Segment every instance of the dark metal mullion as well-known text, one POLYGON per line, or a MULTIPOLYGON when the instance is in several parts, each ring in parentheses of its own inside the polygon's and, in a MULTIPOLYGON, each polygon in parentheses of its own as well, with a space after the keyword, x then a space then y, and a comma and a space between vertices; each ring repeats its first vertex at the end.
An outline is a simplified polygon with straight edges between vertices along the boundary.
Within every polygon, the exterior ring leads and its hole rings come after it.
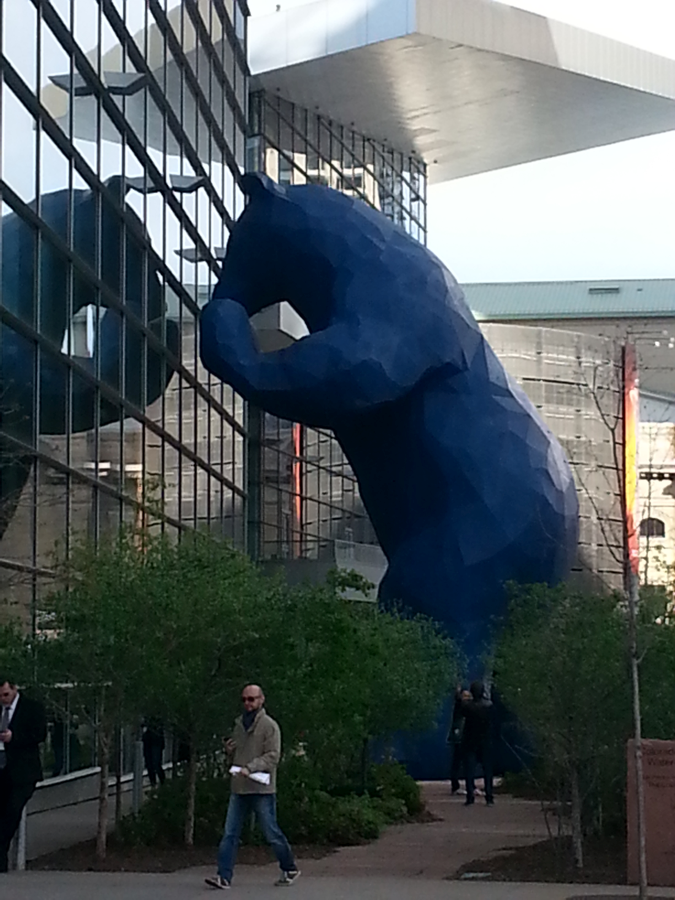
MULTIPOLYGON (((91 269, 68 246, 61 237, 51 230, 35 213, 4 181, 0 178, 0 191, 4 196, 4 201, 26 221, 39 231, 47 236, 61 254, 69 260, 80 273, 87 279, 89 283, 105 297, 107 305, 118 310, 121 309, 119 298, 112 290, 93 274, 91 269)), ((170 353, 157 337, 150 331, 146 332, 149 343, 169 360, 173 369, 181 372, 193 382, 194 378, 182 364, 181 360, 170 353)), ((209 402, 236 428, 241 429, 241 427, 225 408, 197 381, 196 386, 201 392, 203 397, 209 402)), ((132 314, 131 319, 142 332, 144 328, 141 320, 132 314)))
MULTIPOLYGON (((223 0, 211 0, 211 5, 218 13, 229 44, 247 76, 250 74, 247 57, 236 34, 234 22, 230 20, 230 18, 224 4, 223 0)), ((246 15, 251 15, 247 7, 246 15)))
MULTIPOLYGON (((64 133, 40 104, 7 60, 0 56, 0 69, 7 84, 33 117, 41 121, 43 128, 69 161, 73 161, 78 172, 93 193, 98 192, 107 197, 116 206, 119 199, 94 173, 93 177, 88 163, 68 140, 64 133)), ((116 213, 133 231, 138 240, 144 245, 149 247, 149 252, 158 268, 174 281, 173 288, 182 296, 188 305, 192 304, 198 315, 199 308, 168 267, 164 260, 153 249, 148 236, 139 229, 135 217, 123 206, 116 208, 116 213)), ((167 186, 158 190, 165 197, 176 199, 167 186)), ((151 160, 144 151, 139 158, 146 167, 148 162, 154 168, 151 160)), ((213 265, 209 264, 211 269, 217 273, 220 264, 213 265)), ((177 218, 182 220, 182 208, 175 204, 180 213, 177 218)), ((71 134, 72 132, 72 101, 71 103, 71 134)), ((160 173, 161 184, 166 184, 160 173)), ((208 248, 208 259, 213 259, 208 248)), ((21 200, 24 206, 29 207, 21 200)))
MULTIPOLYGON (((322 471, 330 473, 332 470, 330 464, 321 463, 307 457, 303 457, 299 459, 305 466, 310 466, 318 471, 322 471)), ((278 456, 290 460, 296 458, 293 453, 289 453, 275 446, 268 441, 263 441, 263 449, 273 450, 278 456)), ((357 480, 355 476, 343 475, 351 483, 356 484, 357 480)), ((331 440, 334 440, 334 435, 331 435, 331 440)))
MULTIPOLYGON (((207 467, 211 469, 211 443, 210 439, 211 429, 211 417, 208 413, 206 424, 206 439, 205 458, 207 467)), ((210 475, 206 476, 206 505, 205 512, 206 522, 210 530, 211 514, 211 484, 210 475)), ((194 437, 195 451, 199 450, 199 416, 197 396, 195 393, 193 400, 195 406, 194 427, 194 437)), ((213 88, 215 76, 214 66, 209 64, 208 77, 208 107, 213 108, 213 88)), ((213 208, 208 201, 207 212, 208 216, 207 241, 210 246, 214 246, 213 231, 213 208)), ((206 38, 209 42, 212 57, 217 63, 215 49, 210 38, 210 33, 213 28, 214 7, 209 4, 209 27, 207 31, 206 38)), ((199 485, 196 469, 194 489, 196 498, 195 511, 195 525, 198 519, 199 497, 199 485)), ((213 135, 209 128, 207 150, 211 167, 213 164, 213 135)), ((195 377, 197 377, 198 369, 198 328, 195 328, 194 342, 195 364, 195 377)), ((211 278, 207 277, 207 287, 210 293, 212 289, 211 278)), ((196 199, 196 217, 199 222, 198 195, 196 199)), ((201 16, 197 15, 201 29, 204 25, 201 16)), ((199 280, 197 276, 197 294, 199 289, 199 280)), ((195 59, 199 60, 198 52, 195 59)))
MULTIPOLYGON (((34 351, 33 370, 33 403, 32 444, 36 450, 39 446, 41 407, 41 392, 40 388, 41 370, 40 347, 33 342, 34 351)), ((32 488, 33 492, 30 515, 31 539, 31 562, 35 569, 38 563, 38 507, 40 467, 36 460, 33 466, 32 479, 32 488)), ((41 253, 41 235, 38 230, 31 229, 33 233, 33 327, 37 330, 40 326, 40 275, 41 253)), ((41 148, 39 123, 36 122, 33 138, 35 142, 35 181, 36 197, 39 198, 40 180, 40 154, 41 148)), ((36 603, 37 581, 35 574, 31 580, 31 633, 35 635, 37 626, 37 612, 36 603)), ((40 206, 38 198, 37 208, 39 212, 40 206)))
MULTIPOLYGON (((101 342, 102 300, 100 286, 95 288, 95 335, 94 340, 95 354, 93 404, 93 457, 96 486, 93 491, 93 531, 94 543, 98 542, 100 534, 100 494, 98 487, 101 482, 100 473, 100 461, 101 442, 100 438, 101 418, 100 414, 101 400, 101 342)), ((102 285, 103 196, 101 190, 94 191, 95 205, 94 238, 94 266, 97 283, 102 285)), ((101 94, 96 92, 96 115, 96 177, 102 182, 102 128, 103 106, 101 99, 101 94)), ((102 13, 99 5, 97 12, 97 44, 95 52, 97 65, 96 72, 97 79, 102 78, 102 13)), ((124 321, 123 305, 120 297, 116 298, 121 313, 120 320, 124 321)))
MULTIPOLYGON (((42 284, 41 280, 42 236, 39 231, 34 231, 35 238, 34 249, 33 289, 34 295, 34 324, 37 331, 40 327, 42 318, 41 313, 41 296, 42 284)), ((32 566, 37 569, 40 546, 38 505, 39 501, 40 467, 36 461, 33 467, 33 500, 31 510, 32 552, 32 566)), ((39 447, 41 410, 41 361, 39 349, 35 344, 34 393, 34 415, 33 440, 35 448, 39 447)), ((41 216, 41 174, 42 132, 40 119, 36 119, 34 132, 35 150, 35 202, 37 215, 41 216)), ((41 17, 39 7, 36 11, 36 83, 41 84, 41 17)), ((37 624, 37 574, 32 577, 31 604, 31 633, 36 634, 37 624)))
POLYGON ((425 162, 422 167, 423 169, 422 175, 423 181, 423 196, 422 200, 423 208, 423 224, 424 244, 426 247, 427 241, 428 217, 427 203, 428 187, 427 167, 425 162))
MULTIPOLYGON (((183 452, 191 458, 198 459, 189 449, 183 445, 169 432, 151 419, 141 410, 119 395, 114 389, 102 382, 98 382, 94 376, 74 358, 65 358, 64 364, 71 367, 84 381, 99 389, 103 397, 115 405, 120 405, 130 416, 146 424, 149 429, 159 437, 166 437, 175 449, 183 452)), ((11 329, 35 343, 39 350, 43 348, 53 357, 64 356, 54 349, 54 345, 28 325, 9 312, 4 308, 0 308, 0 320, 6 322, 11 329)), ((223 476, 223 482, 243 495, 242 491, 232 482, 223 476)), ((239 433, 243 430, 237 422, 239 433)))
MULTIPOLYGON (((196 4, 195 0, 184 0, 184 5, 188 12, 198 35, 200 35, 203 42, 208 51, 207 55, 212 63, 217 64, 211 67, 217 72, 219 81, 234 113, 235 118, 239 117, 239 126, 246 132, 246 121, 245 116, 240 109, 238 100, 226 72, 219 59, 209 32, 205 26, 196 4)), ((205 98, 208 109, 213 110, 209 98, 205 98)), ((213 13, 213 1, 209 8, 213 13)), ((224 142, 228 143, 225 135, 224 142)), ((248 69, 244 68, 247 75, 248 69)))
MULTIPOLYGON (((223 146, 230 152, 226 141, 211 110, 198 82, 193 73, 184 50, 184 40, 182 34, 180 39, 176 36, 163 9, 158 0, 146 0, 161 31, 166 30, 168 42, 172 53, 187 76, 189 86, 192 90, 199 105, 207 120, 213 120, 214 130, 221 137, 223 146)), ((233 108, 234 117, 239 119, 240 128, 245 131, 246 127, 245 110, 242 110, 236 97, 236 93, 232 92, 233 108)), ((181 7, 181 31, 183 27, 183 16, 186 9, 189 5, 189 0, 183 0, 181 7)), ((228 79, 224 85, 227 92, 232 90, 228 79)), ((102 0, 103 2, 111 4, 112 0, 102 0)))
MULTIPOLYGON (((332 121, 318 114, 314 113, 315 120, 318 125, 317 132, 319 136, 319 142, 316 146, 308 140, 307 145, 317 152, 320 157, 320 134, 322 125, 333 137, 332 121)), ((278 102, 274 110, 279 119, 292 129, 293 125, 281 111, 281 106, 278 102)), ((368 166, 364 159, 355 155, 355 161, 363 168, 367 170, 368 166)), ((369 143, 374 150, 382 155, 376 146, 376 142, 372 138, 364 137, 366 142, 369 143)), ((379 180, 373 170, 373 175, 376 182, 382 187, 386 186, 379 180)), ((284 101, 294 107, 296 105, 291 101, 284 101)), ((266 94, 265 96, 265 102, 269 102, 266 94)), ((278 100, 284 99, 279 97, 278 100)))
MULTIPOLYGON (((162 504, 161 531, 165 533, 166 511, 166 442, 163 438, 160 442, 160 488, 162 504)), ((165 115, 162 119, 162 162, 164 179, 168 180, 168 126, 165 115)), ((162 258, 165 259, 167 255, 167 204, 165 198, 162 204, 162 258)), ((168 53, 166 35, 163 35, 162 60, 162 79, 165 87, 168 83, 168 53)), ((167 409, 167 390, 165 389, 161 395, 160 407, 162 427, 165 428, 167 409)), ((182 335, 179 334, 179 343, 178 351, 182 366, 182 335)), ((182 299, 179 290, 177 297, 180 322, 180 306, 182 299)), ((166 297, 167 283, 165 273, 164 278, 164 288, 166 297)), ((147 180, 147 168, 144 174, 147 180)), ((146 5, 146 22, 148 13, 146 5)), ((146 106, 147 102, 147 88, 146 90, 146 106)))
MULTIPOLYGON (((147 456, 146 452, 147 432, 144 422, 141 426, 141 487, 140 496, 136 479, 134 495, 136 516, 138 516, 139 502, 146 503, 146 484, 147 456)), ((142 341, 141 378, 142 387, 141 398, 143 408, 147 410, 147 390, 148 348, 147 337, 144 332, 142 341)), ((149 256, 147 247, 143 247, 143 269, 142 312, 144 326, 148 324, 147 303, 147 287, 149 276, 149 256)), ((149 143, 148 138, 149 102, 147 84, 143 88, 143 140, 146 147, 149 143)), ((144 38, 143 55, 147 60, 149 52, 148 8, 146 4, 144 15, 144 38)), ((148 235, 148 194, 143 192, 143 225, 148 235)), ((160 342, 166 347, 166 298, 164 297, 164 315, 161 323, 160 342)), ((166 356, 164 352, 160 354, 160 376, 163 384, 166 373, 166 356)), ((147 168, 143 165, 144 184, 147 188, 147 168)), ((126 24, 128 2, 124 1, 124 19, 126 24)), ((122 439, 124 438, 124 419, 121 419, 122 439)), ((141 513, 144 526, 147 522, 146 514, 141 513)), ((125 474, 123 471, 124 485, 126 486, 125 474)), ((124 450, 124 439, 121 444, 124 450)), ((161 391, 163 396, 167 391, 161 391)))
POLYGON ((6 569, 17 572, 44 577, 56 577, 56 571, 47 569, 40 566, 34 567, 28 564, 22 563, 2 557, 0 557, 0 569, 6 569))
MULTIPOLYGON (((45 17, 54 35, 67 52, 72 52, 76 60, 78 69, 93 88, 98 102, 104 106, 106 112, 120 134, 126 134, 130 147, 139 160, 144 161, 152 175, 153 183, 166 198, 179 220, 183 220, 183 211, 171 189, 161 178, 161 174, 145 150, 140 140, 122 114, 119 108, 112 99, 87 57, 75 42, 73 37, 50 6, 44 6, 45 17)), ((188 218, 184 226, 210 266, 217 272, 219 267, 201 238, 196 228, 188 218)), ((99 0, 111 9, 118 21, 119 15, 111 0, 99 0)), ((148 79, 168 105, 166 99, 150 72, 148 79)), ((39 109, 43 109, 33 94, 33 105, 39 109)), ((126 31, 122 25, 122 32, 126 35, 126 31)), ((141 66, 146 62, 140 58, 141 66)), ((113 25, 108 14, 109 24, 113 25)), ((32 0, 36 4, 41 0, 32 0)), ((133 40, 130 45, 135 48, 133 40)), ((140 53, 136 48, 136 55, 140 53)), ((171 111, 169 106, 168 115, 171 111)))
MULTIPOLYGON (((205 513, 208 530, 211 531, 212 510, 211 503, 211 480, 210 471, 212 467, 212 447, 211 443, 212 435, 210 412, 207 407, 206 424, 206 448, 205 457, 209 473, 206 477, 206 506, 205 513)), ((215 14, 214 6, 209 4, 209 40, 213 49, 212 57, 216 58, 215 46, 211 42, 210 35, 213 31, 213 22, 215 14)), ((214 247, 213 224, 213 209, 209 206, 208 213, 209 217, 208 228, 208 243, 214 247)), ((214 67, 209 68, 209 106, 213 106, 214 67)), ((209 132, 209 157, 213 168, 212 154, 213 140, 212 132, 209 132)), ((198 447, 199 431, 197 427, 194 446, 198 447)), ((210 276, 207 283, 210 292, 212 287, 210 276)), ((217 243, 222 246, 222 231, 217 243)), ((198 370, 198 365, 195 361, 195 376, 198 370)), ((219 168, 222 176, 222 161, 219 168)), ((207 375, 207 380, 210 388, 210 379, 207 375)), ((221 39, 221 45, 224 46, 225 41, 221 39)), ((220 59, 216 60, 220 66, 220 59)), ((195 394, 195 403, 197 398, 195 394)))
MULTIPOLYGON (((74 248, 75 239, 74 228, 74 182, 75 158, 72 152, 72 142, 74 131, 74 63, 72 53, 68 53, 70 81, 68 96, 68 136, 72 141, 64 140, 71 152, 66 157, 68 164, 68 201, 65 242, 68 248, 74 248)), ((66 396, 65 411, 66 463, 68 470, 72 469, 72 439, 73 393, 73 371, 71 366, 66 366, 66 396)), ((72 356, 72 328, 74 297, 74 273, 72 260, 67 258, 66 303, 66 316, 68 325, 66 335, 68 356, 72 356)), ((72 484, 70 470, 66 476, 65 547, 66 558, 70 557, 72 516, 72 484)), ((43 128, 49 134, 56 129, 59 133, 59 137, 64 137, 62 129, 58 128, 50 117, 45 117, 41 111, 40 118, 43 128)), ((75 0, 71 0, 70 9, 72 22, 72 8, 75 0)))
MULTIPOLYGON (((376 183, 387 191, 394 203, 406 211, 402 202, 397 200, 389 191, 384 183, 380 181, 376 174, 376 170, 375 161, 378 156, 382 162, 383 168, 386 161, 386 153, 389 152, 389 148, 382 146, 378 146, 376 142, 371 138, 366 137, 365 140, 370 145, 373 152, 373 173, 376 183)), ((404 177, 402 173, 397 172, 392 163, 392 169, 408 187, 412 191, 412 187, 404 177)), ((413 219, 421 228, 421 224, 417 218, 410 213, 411 219, 413 219)))
MULTIPOLYGON (((319 116, 316 116, 319 138, 317 146, 307 139, 307 147, 317 153, 319 160, 324 159, 328 166, 339 178, 342 174, 329 158, 322 154, 320 147, 321 139, 321 125, 324 125, 330 136, 329 144, 334 139, 340 141, 333 132, 330 121, 319 116)), ((407 212, 402 202, 396 199, 377 176, 374 165, 371 173, 376 184, 387 192, 396 205, 407 212)), ((295 127, 280 110, 278 105, 274 110, 280 122, 282 122, 293 132, 295 127)), ((279 136, 276 150, 295 168, 299 168, 295 163, 281 148, 281 141, 279 136)), ((365 203, 372 205, 362 190, 352 188, 365 203)), ((369 171, 367 164, 361 159, 355 156, 355 162, 365 170, 369 171)), ((422 229, 422 224, 412 213, 408 213, 413 221, 422 229)), ((384 156, 377 149, 376 151, 384 160, 384 156)), ((366 139, 372 143, 371 139, 366 139)))
MULTIPOLYGON (((179 123, 180 131, 183 136, 179 144, 180 154, 180 174, 183 175, 186 155, 190 162, 186 147, 190 147, 185 130, 185 94, 186 88, 185 81, 187 65, 187 61, 183 54, 180 67, 179 94, 179 123)), ((177 459, 177 498, 178 518, 183 521, 183 455, 179 453, 177 459)), ((183 416, 184 384, 183 379, 179 377, 177 398, 178 404, 177 426, 179 443, 183 446, 183 416)), ((184 243, 184 234, 182 228, 179 233, 179 281, 183 282, 185 260, 183 255, 184 243)), ((180 44, 184 44, 184 25, 185 9, 182 3, 179 9, 180 23, 180 44)), ((179 330, 181 337, 181 359, 182 357, 182 345, 184 330, 184 309, 181 303, 179 309, 179 330)), ((168 28, 166 37, 168 47, 171 43, 172 29, 168 28)), ((195 108, 195 119, 196 137, 198 137, 198 125, 197 112, 195 108)), ((180 59, 172 48, 172 54, 176 60, 180 59)), ((184 197, 180 196, 181 208, 183 209, 184 197)), ((155 10, 154 15, 157 22, 157 14, 155 10)))
MULTIPOLYGON (((192 410, 192 426, 191 430, 194 450, 197 455, 197 443, 196 439, 198 411, 196 394, 193 390, 190 396, 192 410)), ((193 495, 192 517, 195 528, 197 520, 197 468, 193 464, 191 472, 192 491, 193 495)), ((195 140, 195 151, 199 156, 200 146, 200 124, 199 109, 195 108, 194 114, 195 140)), ((196 32, 195 39, 195 82, 199 84, 200 65, 199 42, 199 37, 196 32)), ((192 341, 192 348, 193 356, 192 365, 196 368, 197 350, 197 339, 198 325, 196 319, 192 341)), ((181 18, 181 44, 185 46, 185 14, 187 6, 184 0, 181 18)), ((199 190, 194 194, 194 217, 199 229, 199 190)), ((199 262, 195 260, 195 277, 196 295, 198 295, 199 285, 199 262)), ((208 123, 206 123, 207 131, 211 131, 208 123)), ((183 108, 183 117, 185 113, 183 108)))
MULTIPOLYGON (((194 171, 207 179, 206 190, 213 195, 214 201, 221 215, 227 219, 229 215, 226 208, 216 193, 198 155, 188 139, 183 127, 183 121, 178 119, 166 95, 159 85, 147 62, 133 40, 128 40, 129 35, 112 0, 98 0, 106 10, 108 21, 121 43, 125 43, 132 63, 138 71, 146 75, 149 88, 158 107, 165 115, 177 140, 194 171)), ((167 42, 176 61, 181 63, 181 80, 186 76, 194 81, 191 69, 176 37, 163 11, 156 0, 147 0, 161 34, 166 33, 167 42)), ((215 121, 212 121, 213 129, 220 134, 224 153, 237 177, 240 177, 233 157, 215 121)), ((200 87, 196 85, 195 102, 202 107, 206 106, 200 87)), ((212 110, 203 109, 206 121, 213 120, 212 110)), ((197 246, 201 245, 201 240, 194 240, 197 246)))

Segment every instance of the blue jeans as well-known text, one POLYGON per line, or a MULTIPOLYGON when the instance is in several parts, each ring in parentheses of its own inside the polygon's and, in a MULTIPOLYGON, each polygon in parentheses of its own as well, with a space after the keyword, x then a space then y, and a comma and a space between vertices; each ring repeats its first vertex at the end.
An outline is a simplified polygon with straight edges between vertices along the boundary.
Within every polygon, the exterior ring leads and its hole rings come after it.
POLYGON ((283 872, 294 871, 296 867, 292 851, 285 836, 277 824, 276 815, 276 794, 231 794, 226 818, 224 834, 218 850, 218 875, 231 882, 241 832, 245 819, 253 811, 268 843, 272 848, 283 872))

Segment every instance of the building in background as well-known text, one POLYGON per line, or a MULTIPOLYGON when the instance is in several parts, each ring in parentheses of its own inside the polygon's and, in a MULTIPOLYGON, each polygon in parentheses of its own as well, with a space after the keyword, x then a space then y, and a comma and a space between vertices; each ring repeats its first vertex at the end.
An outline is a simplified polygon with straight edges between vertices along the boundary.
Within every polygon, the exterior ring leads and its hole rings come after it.
POLYGON ((641 579, 647 583, 672 583, 675 558, 675 454, 673 432, 675 420, 675 278, 634 280, 467 284, 464 288, 469 303, 481 323, 521 324, 539 329, 543 327, 605 337, 609 341, 636 346, 640 402, 638 434, 638 505, 636 527, 638 533, 641 579))

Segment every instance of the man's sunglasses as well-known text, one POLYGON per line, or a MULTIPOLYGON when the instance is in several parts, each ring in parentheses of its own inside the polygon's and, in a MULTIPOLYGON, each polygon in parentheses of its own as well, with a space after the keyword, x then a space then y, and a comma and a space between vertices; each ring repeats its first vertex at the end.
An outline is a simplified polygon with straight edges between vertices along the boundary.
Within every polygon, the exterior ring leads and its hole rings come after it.
POLYGON ((246 703, 247 702, 253 702, 260 698, 257 696, 242 696, 242 702, 246 703))

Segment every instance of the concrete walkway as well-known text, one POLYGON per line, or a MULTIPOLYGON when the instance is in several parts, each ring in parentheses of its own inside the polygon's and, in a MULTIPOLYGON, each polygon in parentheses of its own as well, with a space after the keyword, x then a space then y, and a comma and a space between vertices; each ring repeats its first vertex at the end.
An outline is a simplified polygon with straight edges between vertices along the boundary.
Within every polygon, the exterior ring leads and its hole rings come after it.
MULTIPOLYGON (((322 877, 304 874, 291 889, 295 900, 567 900, 571 898, 636 897, 635 889, 573 885, 493 883, 474 883, 416 878, 362 877, 346 874, 342 877, 322 877)), ((203 876, 211 870, 190 869, 170 875, 30 872, 0 876, 0 896, 5 900, 125 900, 213 900, 221 894, 204 885, 203 876)), ((265 900, 279 897, 279 890, 271 886, 275 876, 275 866, 240 868, 231 896, 249 900, 265 900)), ((661 888, 654 891, 653 898, 675 897, 675 891, 661 888)))
MULTIPOLYGON (((292 890, 297 900, 428 900, 567 900, 571 898, 636 897, 635 888, 579 885, 522 884, 451 880, 458 867, 472 860, 541 840, 547 833, 538 803, 497 796, 495 806, 489 809, 478 799, 474 807, 464 808, 462 796, 450 796, 447 782, 424 785, 425 798, 436 820, 429 823, 391 827, 379 841, 364 846, 344 848, 320 860, 299 860, 303 874, 292 890)), ((172 874, 28 872, 0 876, 0 898, 8 900, 177 900, 208 900, 218 895, 203 884, 204 877, 213 873, 213 869, 191 869, 172 874)), ((276 866, 240 866, 236 870, 233 890, 237 897, 262 900, 279 896, 273 884, 277 874, 276 866)), ((652 889, 653 898, 675 898, 675 889, 652 889)))
POLYGON ((355 876, 372 876, 440 879, 451 878, 459 867, 475 859, 484 858, 503 849, 535 843, 548 837, 539 803, 497 796, 494 806, 488 808, 480 797, 472 807, 464 807, 464 797, 460 795, 451 796, 447 782, 433 782, 423 785, 425 801, 436 821, 425 824, 394 826, 386 830, 380 840, 366 845, 344 848, 322 859, 304 861, 303 872, 319 876, 339 876, 346 873, 355 876))

